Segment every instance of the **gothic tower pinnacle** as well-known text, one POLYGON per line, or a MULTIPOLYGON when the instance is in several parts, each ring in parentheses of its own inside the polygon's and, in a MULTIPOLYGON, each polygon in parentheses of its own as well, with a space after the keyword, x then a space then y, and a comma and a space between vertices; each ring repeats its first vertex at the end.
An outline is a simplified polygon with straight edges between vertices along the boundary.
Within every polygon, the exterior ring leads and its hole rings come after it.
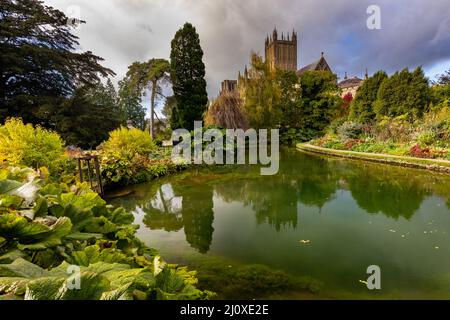
POLYGON ((278 32, 276 26, 275 26, 270 39, 268 40, 266 37, 265 48, 265 57, 266 61, 268 61, 271 68, 279 68, 285 70, 297 71, 297 35, 294 29, 291 37, 288 31, 285 36, 284 32, 281 33, 281 38, 278 38, 278 32))

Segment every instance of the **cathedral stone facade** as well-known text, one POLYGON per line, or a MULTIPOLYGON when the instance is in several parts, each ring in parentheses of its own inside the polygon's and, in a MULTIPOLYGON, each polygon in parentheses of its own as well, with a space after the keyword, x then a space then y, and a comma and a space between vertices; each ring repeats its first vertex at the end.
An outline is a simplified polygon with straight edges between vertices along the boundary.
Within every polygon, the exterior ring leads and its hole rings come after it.
POLYGON ((282 33, 281 38, 278 38, 278 33, 275 27, 271 37, 267 36, 265 43, 265 58, 269 63, 272 68, 276 67, 284 70, 297 71, 297 35, 294 30, 291 35, 287 34, 286 37, 282 33))
MULTIPOLYGON (((272 68, 276 68, 284 70, 293 71, 299 76, 308 71, 327 71, 332 72, 332 71, 324 56, 323 51, 320 58, 314 62, 307 65, 298 70, 298 39, 297 34, 294 30, 290 33, 279 35, 277 29, 275 28, 270 36, 267 36, 265 42, 265 58, 272 68)), ((223 94, 237 91, 238 81, 249 78, 247 67, 245 67, 243 78, 239 71, 238 80, 224 80, 221 85, 221 90, 220 94, 223 94)))

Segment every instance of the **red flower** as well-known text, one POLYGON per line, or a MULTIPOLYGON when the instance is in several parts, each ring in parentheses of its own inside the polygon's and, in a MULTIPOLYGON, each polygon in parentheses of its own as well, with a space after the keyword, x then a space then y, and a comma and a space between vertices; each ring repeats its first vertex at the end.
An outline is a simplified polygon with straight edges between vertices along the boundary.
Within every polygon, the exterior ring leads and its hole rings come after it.
POLYGON ((352 93, 348 92, 343 98, 344 103, 342 107, 344 109, 348 109, 350 105, 353 100, 353 96, 352 93))

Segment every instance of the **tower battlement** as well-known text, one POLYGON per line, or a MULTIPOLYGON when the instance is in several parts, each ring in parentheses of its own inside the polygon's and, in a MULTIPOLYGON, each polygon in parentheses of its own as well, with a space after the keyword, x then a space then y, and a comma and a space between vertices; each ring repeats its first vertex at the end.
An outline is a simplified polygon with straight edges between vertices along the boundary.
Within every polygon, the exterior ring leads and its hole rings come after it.
POLYGON ((297 33, 293 30, 291 34, 287 32, 286 37, 283 32, 279 38, 277 29, 275 28, 270 36, 267 35, 265 43, 265 57, 266 61, 269 61, 270 66, 273 68, 277 67, 281 69, 295 71, 297 70, 297 33))

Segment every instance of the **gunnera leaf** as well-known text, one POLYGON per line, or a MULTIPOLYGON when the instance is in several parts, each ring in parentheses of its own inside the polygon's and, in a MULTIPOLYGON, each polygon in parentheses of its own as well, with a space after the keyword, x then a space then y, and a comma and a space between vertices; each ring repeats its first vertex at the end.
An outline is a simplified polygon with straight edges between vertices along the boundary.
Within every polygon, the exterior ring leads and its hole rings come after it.
POLYGON ((29 244, 19 244, 18 247, 21 250, 42 250, 60 245, 62 242, 62 238, 71 233, 72 228, 72 224, 69 218, 63 217, 57 220, 53 225, 49 227, 49 231, 36 237, 37 242, 29 244))
POLYGON ((24 183, 18 181, 12 180, 0 180, 0 194, 9 194, 20 187, 24 185, 24 183))
MULTIPOLYGON (((80 277, 80 289, 72 289, 65 283, 62 285, 55 298, 57 300, 99 300, 104 292, 110 290, 110 287, 108 279, 101 275, 91 271, 82 271, 80 277)), ((70 281, 70 277, 69 279, 66 281, 70 281)))
POLYGON ((31 279, 36 278, 43 277, 47 275, 47 271, 32 263, 21 258, 20 258, 9 264, 0 264, 0 277, 16 277, 27 278, 31 279))
POLYGON ((95 263, 99 262, 114 263, 128 263, 130 259, 118 249, 112 248, 101 249, 98 245, 94 245, 86 247, 83 251, 77 251, 73 252, 70 261, 74 264, 82 266, 88 266, 95 263))
POLYGON ((47 226, 29 221, 25 218, 13 212, 11 213, 0 214, 0 233, 4 238, 9 239, 28 237, 32 238, 45 233, 49 231, 49 228, 47 226))

